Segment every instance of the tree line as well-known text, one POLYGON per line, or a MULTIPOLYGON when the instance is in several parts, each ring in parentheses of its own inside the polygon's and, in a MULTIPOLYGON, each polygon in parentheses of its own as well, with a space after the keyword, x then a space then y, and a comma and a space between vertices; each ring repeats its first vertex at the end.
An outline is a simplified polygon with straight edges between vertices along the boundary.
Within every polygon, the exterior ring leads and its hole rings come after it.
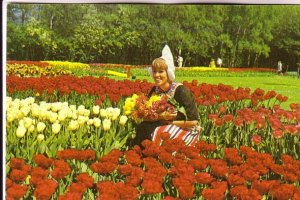
POLYGON ((73 61, 90 63, 150 64, 154 58, 160 56, 163 45, 167 43, 170 47, 175 58, 180 54, 184 59, 184 66, 207 66, 211 59, 221 57, 226 67, 276 67, 276 62, 280 60, 291 69, 300 64, 300 5, 213 5, 193 4, 189 5, 181 4, 7 4, 7 60, 58 60, 73 61))

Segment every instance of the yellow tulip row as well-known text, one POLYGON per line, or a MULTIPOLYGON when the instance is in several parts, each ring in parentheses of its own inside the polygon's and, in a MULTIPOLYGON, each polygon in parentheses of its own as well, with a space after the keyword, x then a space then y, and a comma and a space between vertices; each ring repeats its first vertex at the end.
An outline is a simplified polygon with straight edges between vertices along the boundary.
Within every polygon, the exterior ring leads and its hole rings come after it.
POLYGON ((114 75, 122 77, 125 77, 126 79, 127 75, 126 73, 122 73, 110 70, 109 71, 108 69, 107 74, 114 75))
POLYGON ((180 68, 176 68, 176 70, 181 70, 196 71, 228 71, 228 68, 218 68, 202 67, 182 67, 180 68))
POLYGON ((88 69, 90 65, 78 62, 59 61, 43 61, 41 62, 45 62, 47 63, 54 68, 66 70, 83 69, 88 69))

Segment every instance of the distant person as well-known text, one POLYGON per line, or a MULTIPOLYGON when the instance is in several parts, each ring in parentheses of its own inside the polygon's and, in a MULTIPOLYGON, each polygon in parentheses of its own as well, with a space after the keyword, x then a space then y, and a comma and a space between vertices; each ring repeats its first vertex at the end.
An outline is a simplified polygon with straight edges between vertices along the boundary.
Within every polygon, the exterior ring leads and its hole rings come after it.
POLYGON ((211 59, 211 61, 209 65, 210 68, 216 68, 216 65, 214 59, 211 59))
POLYGON ((217 60, 217 65, 218 67, 222 67, 222 60, 223 59, 219 58, 217 60))
POLYGON ((277 66, 277 73, 281 75, 282 75, 282 63, 279 59, 277 66))
POLYGON ((177 61, 179 69, 181 67, 182 67, 183 62, 183 58, 179 55, 177 61))

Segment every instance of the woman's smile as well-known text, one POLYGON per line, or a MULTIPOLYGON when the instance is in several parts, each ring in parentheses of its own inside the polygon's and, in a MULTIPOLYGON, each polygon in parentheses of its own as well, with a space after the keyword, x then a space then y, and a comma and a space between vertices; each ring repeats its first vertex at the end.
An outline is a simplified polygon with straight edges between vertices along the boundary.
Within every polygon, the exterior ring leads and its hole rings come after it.
POLYGON ((153 78, 156 86, 160 87, 161 89, 166 90, 168 89, 170 85, 170 80, 169 82, 167 71, 164 69, 153 69, 153 78))
POLYGON ((155 82, 159 83, 158 82, 162 81, 162 79, 161 78, 157 78, 156 77, 155 82))

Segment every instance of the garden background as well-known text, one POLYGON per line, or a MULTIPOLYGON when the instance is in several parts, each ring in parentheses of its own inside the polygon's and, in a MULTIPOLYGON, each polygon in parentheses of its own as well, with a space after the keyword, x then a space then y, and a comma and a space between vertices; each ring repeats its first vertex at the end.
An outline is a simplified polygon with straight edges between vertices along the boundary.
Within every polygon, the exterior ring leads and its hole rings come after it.
POLYGON ((299 160, 300 106, 300 85, 297 70, 300 66, 300 7, 296 5, 223 5, 93 4, 7 4, 6 73, 6 155, 5 160, 6 198, 67 199, 286 199, 299 199, 300 164, 299 160), (124 109, 135 105, 132 95, 146 93, 153 85, 147 70, 154 58, 161 56, 161 49, 167 42, 175 58, 180 54, 184 60, 182 68, 176 68, 176 80, 181 82, 192 91, 195 97, 204 130, 195 146, 187 147, 177 140, 170 140, 165 136, 161 147, 149 142, 142 143, 145 149, 130 146, 130 140, 135 134, 135 122, 130 114, 125 114, 124 109), (219 57, 223 59, 223 67, 208 68, 209 62, 219 57), (278 59, 283 62, 283 74, 276 73, 278 59))

